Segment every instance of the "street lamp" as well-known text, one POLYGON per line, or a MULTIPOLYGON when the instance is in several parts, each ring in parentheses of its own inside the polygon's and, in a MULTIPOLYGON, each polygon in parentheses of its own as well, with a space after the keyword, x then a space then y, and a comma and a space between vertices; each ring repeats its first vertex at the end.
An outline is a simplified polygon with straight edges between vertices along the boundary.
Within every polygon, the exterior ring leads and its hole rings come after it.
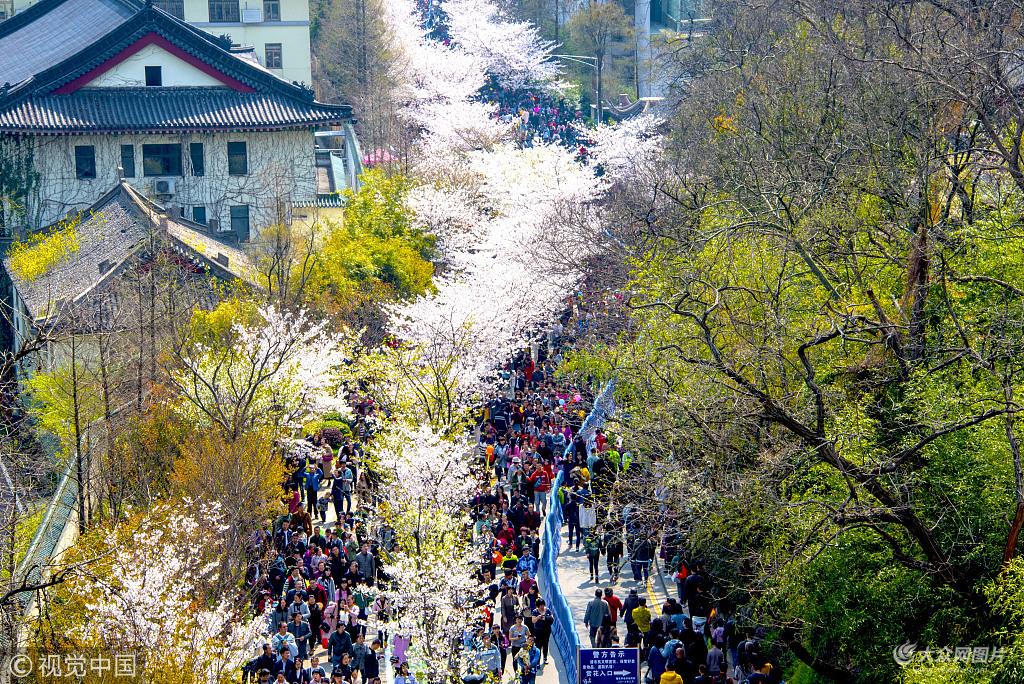
MULTIPOLYGON (((550 56, 580 63, 595 69, 595 78, 597 70, 597 58, 591 56, 554 54, 550 56), (592 60, 592 62, 586 60, 592 60)), ((596 122, 599 125, 602 121, 602 112, 601 103, 599 100, 599 90, 595 88, 596 115, 597 113, 596 122)))

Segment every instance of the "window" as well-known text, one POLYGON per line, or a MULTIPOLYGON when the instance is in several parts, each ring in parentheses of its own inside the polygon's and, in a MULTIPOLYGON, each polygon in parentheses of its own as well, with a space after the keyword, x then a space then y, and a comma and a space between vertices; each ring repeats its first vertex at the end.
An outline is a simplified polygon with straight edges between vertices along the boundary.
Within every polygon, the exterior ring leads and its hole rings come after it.
POLYGON ((209 0, 209 22, 216 23, 239 22, 240 18, 239 4, 238 0, 209 0))
POLYGON ((265 66, 269 69, 278 69, 282 68, 282 44, 278 43, 267 43, 265 46, 265 66))
POLYGON ((228 142, 228 163, 230 175, 247 175, 248 171, 247 164, 247 151, 245 142, 228 142))
POLYGON ((190 143, 190 156, 193 176, 203 176, 205 171, 203 143, 190 143))
POLYGON ((147 87, 162 86, 162 66, 145 66, 145 79, 147 87))
POLYGON ((135 162, 134 145, 120 145, 121 165, 123 172, 123 177, 128 178, 135 178, 135 162))
POLYGON ((158 8, 179 19, 184 20, 184 0, 154 0, 153 5, 158 8))
POLYGON ((248 205, 243 205, 239 206, 230 206, 231 225, 231 229, 235 234, 239 241, 248 241, 249 237, 249 209, 248 205))
POLYGON ((75 146, 75 153, 76 175, 77 179, 91 179, 96 178, 96 173, 95 150, 94 146, 75 146))
POLYGON ((143 146, 143 168, 144 176, 182 176, 181 144, 149 144, 143 146))
POLYGON ((206 217, 206 211, 205 207, 199 206, 195 206, 192 211, 193 217, 193 222, 205 225, 207 220, 206 217))
POLYGON ((263 6, 264 10, 263 17, 264 21, 280 21, 280 0, 264 0, 263 6))

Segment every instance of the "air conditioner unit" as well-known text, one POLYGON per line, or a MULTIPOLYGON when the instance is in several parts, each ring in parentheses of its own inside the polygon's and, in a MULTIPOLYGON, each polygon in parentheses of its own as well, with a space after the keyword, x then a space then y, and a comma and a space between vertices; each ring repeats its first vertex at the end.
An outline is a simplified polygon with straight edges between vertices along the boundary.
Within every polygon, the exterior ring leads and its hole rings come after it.
POLYGON ((243 24, 252 23, 262 23, 262 9, 258 8, 253 9, 241 9, 241 19, 243 24))
POLYGON ((153 193, 161 195, 173 195, 175 192, 175 181, 172 179, 162 179, 153 181, 152 185, 153 193))

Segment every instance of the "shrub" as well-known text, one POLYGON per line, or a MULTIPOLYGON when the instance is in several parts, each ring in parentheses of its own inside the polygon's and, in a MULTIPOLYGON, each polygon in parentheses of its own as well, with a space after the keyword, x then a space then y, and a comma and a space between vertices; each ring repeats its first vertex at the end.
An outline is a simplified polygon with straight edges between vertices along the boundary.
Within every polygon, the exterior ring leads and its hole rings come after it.
POLYGON ((304 427, 304 435, 319 435, 326 428, 335 428, 341 431, 343 437, 352 437, 352 430, 346 422, 323 419, 306 424, 304 427))
POLYGON ((336 448, 342 445, 344 442, 345 437, 341 429, 337 427, 325 427, 318 433, 322 438, 326 439, 332 448, 336 448))

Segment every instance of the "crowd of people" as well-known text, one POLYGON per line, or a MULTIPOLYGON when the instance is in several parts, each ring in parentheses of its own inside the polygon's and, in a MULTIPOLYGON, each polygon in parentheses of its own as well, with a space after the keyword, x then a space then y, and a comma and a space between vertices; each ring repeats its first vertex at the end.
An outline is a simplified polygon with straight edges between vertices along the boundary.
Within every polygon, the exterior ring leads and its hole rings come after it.
POLYGON ((557 459, 576 435, 585 411, 584 389, 554 381, 554 364, 564 340, 560 331, 549 338, 549 344, 535 351, 528 348, 507 362, 502 370, 501 386, 480 409, 478 460, 475 472, 478 483, 474 496, 467 502, 480 564, 478 572, 480 616, 464 634, 467 669, 464 681, 473 682, 503 676, 510 669, 522 684, 531 684, 548 661, 554 616, 541 596, 538 583, 540 528, 547 510, 557 459))
MULTIPOLYGON (((284 456, 289 476, 282 485, 284 510, 278 518, 263 525, 250 544, 253 561, 246 576, 256 598, 256 613, 269 615, 266 632, 247 671, 259 681, 280 684, 376 684, 384 674, 389 653, 397 684, 415 684, 408 665, 411 642, 396 627, 400 615, 384 596, 391 583, 383 568, 397 544, 393 527, 375 517, 375 475, 362 465, 364 445, 371 443, 377 408, 372 399, 353 392, 348 398, 356 418, 351 434, 329 427, 289 444, 284 456)), ((547 507, 557 457, 573 442, 586 411, 587 389, 555 384, 553 363, 560 360, 564 327, 558 327, 536 361, 528 349, 509 361, 502 370, 502 391, 481 407, 478 491, 466 507, 471 522, 466 530, 479 549, 477 619, 462 641, 467 682, 485 672, 503 674, 509 668, 522 684, 530 684, 548 661, 553 616, 540 596, 537 583, 540 526, 547 507)), ((578 332, 574 317, 569 323, 568 335, 578 332)))
MULTIPOLYGON (((776 684, 778 675, 752 634, 716 613, 712 579, 701 562, 686 562, 678 536, 663 538, 615 499, 618 475, 636 466, 622 442, 598 429, 585 440, 579 430, 593 403, 594 383, 558 381, 555 374, 568 343, 591 336, 599 318, 608 316, 615 300, 578 292, 562 319, 547 330, 546 344, 522 351, 503 366, 497 387, 477 413, 476 492, 466 504, 467 534, 477 549, 477 588, 470 624, 460 641, 463 682, 467 684, 511 676, 522 684, 532 684, 549 662, 554 615, 539 591, 540 530, 549 505, 561 506, 570 550, 584 551, 593 583, 607 577, 607 587, 597 586, 583 616, 592 648, 628 647, 641 649, 646 684, 703 684, 732 681, 750 684, 776 684), (656 617, 636 587, 620 600, 614 590, 627 566, 637 587, 645 588, 659 553, 678 581, 678 597, 667 599, 656 617), (550 496, 560 472, 562 486, 550 496)), ((248 670, 262 682, 280 684, 375 684, 381 681, 390 655, 396 684, 417 684, 409 669, 410 638, 396 628, 400 615, 384 596, 390 584, 383 567, 398 544, 392 526, 374 518, 374 475, 362 465, 364 445, 371 441, 377 408, 371 398, 352 393, 349 400, 357 417, 353 435, 327 429, 290 445, 286 455, 289 477, 284 484, 286 513, 264 525, 253 541, 254 556, 271 559, 262 572, 255 563, 248 578, 259 598, 256 611, 269 614, 265 638, 248 670)))
POLYGON ((270 615, 257 655, 244 669, 259 681, 280 684, 379 684, 385 669, 385 649, 390 647, 392 664, 399 673, 406 661, 408 644, 400 634, 388 634, 395 615, 381 587, 388 586, 382 559, 396 547, 395 530, 386 522, 371 526, 373 472, 361 466, 363 444, 372 439, 376 408, 372 401, 353 392, 349 397, 355 416, 351 435, 331 426, 287 445, 284 456, 289 476, 283 484, 282 514, 264 524, 251 541, 247 580, 255 598, 256 615, 270 615))
POLYGON ((570 106, 564 98, 555 99, 551 94, 529 88, 515 89, 502 88, 493 80, 481 93, 487 102, 497 105, 496 117, 504 123, 514 125, 518 142, 525 147, 531 147, 535 140, 545 143, 563 144, 569 147, 580 146, 580 154, 586 155, 586 146, 581 144, 579 128, 583 123, 583 112, 570 106))

